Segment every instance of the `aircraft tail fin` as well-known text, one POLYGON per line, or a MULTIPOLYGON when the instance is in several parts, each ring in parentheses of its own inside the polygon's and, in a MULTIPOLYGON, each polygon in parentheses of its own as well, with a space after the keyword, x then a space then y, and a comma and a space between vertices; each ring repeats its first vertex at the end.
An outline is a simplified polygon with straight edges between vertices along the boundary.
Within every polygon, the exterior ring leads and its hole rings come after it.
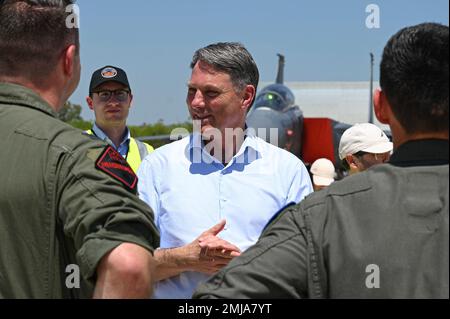
POLYGON ((277 54, 279 58, 278 67, 278 72, 276 80, 277 85, 278 84, 284 84, 284 71, 285 59, 284 55, 280 54, 277 54))

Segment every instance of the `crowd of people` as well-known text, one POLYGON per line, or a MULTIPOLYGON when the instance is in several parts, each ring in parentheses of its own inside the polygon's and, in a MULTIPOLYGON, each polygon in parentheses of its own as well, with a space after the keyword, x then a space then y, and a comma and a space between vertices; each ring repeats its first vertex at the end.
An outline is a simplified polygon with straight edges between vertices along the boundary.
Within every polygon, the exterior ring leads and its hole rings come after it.
POLYGON ((229 42, 213 43, 193 53, 186 102, 191 118, 200 124, 200 130, 180 140, 156 149, 132 137, 126 123, 133 97, 126 71, 116 66, 108 65, 93 71, 86 102, 95 115, 95 123, 90 131, 82 132, 58 120, 55 116, 78 85, 81 67, 78 29, 65 26, 70 0, 49 1, 5 0, 0 3, 0 141, 2 171, 0 178, 0 298, 251 298, 448 298, 449 207, 448 156, 448 26, 427 22, 402 29, 385 44, 380 70, 380 87, 374 95, 375 114, 381 123, 388 124, 392 133, 392 142, 381 129, 370 123, 356 124, 343 133, 339 145, 339 157, 349 176, 337 182, 334 163, 325 158, 318 159, 308 170, 298 157, 253 135, 246 127, 246 116, 254 101, 259 81, 258 67, 249 51, 241 43, 229 42), (80 268, 80 285, 67 285, 67 268, 70 264, 80 268))

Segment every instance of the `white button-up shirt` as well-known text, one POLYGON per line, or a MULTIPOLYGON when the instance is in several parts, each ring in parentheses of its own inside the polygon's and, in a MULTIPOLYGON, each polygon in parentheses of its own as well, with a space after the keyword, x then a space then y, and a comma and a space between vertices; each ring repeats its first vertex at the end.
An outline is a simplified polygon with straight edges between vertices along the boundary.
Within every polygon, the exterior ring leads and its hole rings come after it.
MULTIPOLYGON (((243 251, 256 242, 267 223, 279 210, 291 203, 298 203, 307 195, 313 191, 308 171, 302 162, 292 154, 268 143, 253 135, 247 135, 239 151, 226 167, 205 150, 198 134, 194 134, 179 141, 161 147, 145 158, 138 171, 139 182, 138 187, 141 198, 154 210, 156 222, 161 234, 161 248, 179 247, 189 243, 221 220, 226 219, 226 228, 218 234, 219 237, 237 246, 243 251)), ((208 275, 194 272, 186 272, 156 283, 154 298, 190 298, 197 285, 208 278, 208 275)))

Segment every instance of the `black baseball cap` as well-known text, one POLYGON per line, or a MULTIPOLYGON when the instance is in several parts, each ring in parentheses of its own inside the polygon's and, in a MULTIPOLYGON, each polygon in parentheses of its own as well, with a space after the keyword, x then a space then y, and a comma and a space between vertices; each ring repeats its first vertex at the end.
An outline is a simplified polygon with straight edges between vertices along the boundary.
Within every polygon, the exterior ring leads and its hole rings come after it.
POLYGON ((128 80, 127 76, 124 70, 120 68, 112 66, 106 66, 93 72, 89 88, 89 94, 93 93, 94 89, 100 85, 106 82, 112 81, 120 83, 131 89, 128 80))

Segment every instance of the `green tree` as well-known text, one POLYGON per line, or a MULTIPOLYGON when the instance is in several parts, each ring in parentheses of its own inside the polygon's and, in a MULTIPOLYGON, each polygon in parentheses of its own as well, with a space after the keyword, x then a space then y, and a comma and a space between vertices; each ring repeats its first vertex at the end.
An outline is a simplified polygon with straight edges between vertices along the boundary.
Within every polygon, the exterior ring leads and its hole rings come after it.
POLYGON ((138 138, 155 136, 160 136, 163 138, 159 139, 143 140, 151 144, 155 148, 159 147, 170 142, 168 138, 172 132, 176 128, 185 128, 188 132, 192 132, 192 123, 190 120, 181 123, 165 124, 161 118, 159 121, 153 124, 145 124, 138 126, 129 126, 130 132, 131 130, 131 135, 138 138))
POLYGON ((69 124, 76 128, 83 130, 83 131, 91 129, 93 127, 93 123, 92 121, 88 121, 81 119, 82 120, 75 119, 77 120, 72 120, 69 122, 67 123, 69 124))
POLYGON ((82 109, 80 105, 76 104, 73 104, 69 101, 67 101, 58 113, 57 116, 59 119, 65 122, 80 121, 82 121, 81 112, 82 109))
MULTIPOLYGON (((139 126, 128 126, 133 137, 161 136, 161 138, 148 140, 151 145, 156 148, 170 142, 168 137, 175 128, 184 128, 189 132, 193 131, 192 123, 190 119, 184 122, 169 124, 165 124, 163 120, 161 119, 152 124, 143 124, 139 126)), ((67 102, 66 104, 59 114, 58 117, 72 126, 79 129, 83 130, 83 131, 91 129, 93 125, 93 121, 84 120, 81 116, 81 106, 67 102)))

